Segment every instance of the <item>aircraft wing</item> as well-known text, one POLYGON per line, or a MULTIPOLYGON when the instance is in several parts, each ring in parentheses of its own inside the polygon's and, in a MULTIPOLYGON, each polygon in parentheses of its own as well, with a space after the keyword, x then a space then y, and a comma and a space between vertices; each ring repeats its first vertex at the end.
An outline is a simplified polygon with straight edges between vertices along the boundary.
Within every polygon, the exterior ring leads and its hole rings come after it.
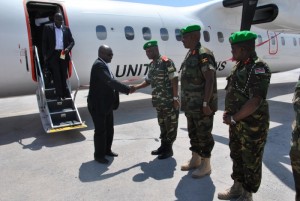
MULTIPOLYGON (((257 1, 257 6, 256 6, 252 24, 260 28, 277 32, 296 33, 300 33, 300 24, 297 19, 300 19, 300 0, 248 0, 249 4, 253 3, 253 2, 257 1)), ((232 8, 240 6, 243 6, 243 0, 223 0, 223 6, 227 8, 232 8)))

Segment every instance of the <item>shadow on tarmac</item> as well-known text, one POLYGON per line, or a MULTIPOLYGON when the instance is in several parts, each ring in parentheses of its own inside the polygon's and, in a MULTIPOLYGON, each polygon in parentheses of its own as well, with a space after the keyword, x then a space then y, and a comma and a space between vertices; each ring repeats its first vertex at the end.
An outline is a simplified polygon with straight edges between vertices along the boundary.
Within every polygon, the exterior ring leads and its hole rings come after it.
POLYGON ((140 168, 142 172, 135 175, 132 179, 135 182, 142 182, 150 178, 152 178, 156 180, 160 180, 173 178, 174 174, 175 168, 177 164, 174 158, 169 158, 165 160, 158 160, 156 157, 154 160, 147 162, 142 162, 127 168, 122 169, 116 172, 112 173, 105 174, 105 172, 110 169, 108 168, 112 161, 110 161, 109 165, 102 165, 94 161, 90 161, 82 164, 79 170, 79 178, 81 182, 91 182, 103 180, 113 177, 128 171, 134 168, 140 168))

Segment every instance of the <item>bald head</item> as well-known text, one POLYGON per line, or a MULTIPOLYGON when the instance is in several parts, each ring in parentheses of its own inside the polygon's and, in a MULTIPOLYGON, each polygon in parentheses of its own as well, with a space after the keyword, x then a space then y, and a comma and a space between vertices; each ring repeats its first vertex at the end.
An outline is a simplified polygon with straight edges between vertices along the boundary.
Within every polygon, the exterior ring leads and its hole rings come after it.
POLYGON ((110 63, 112 59, 113 55, 112 49, 107 45, 101 45, 98 50, 98 56, 102 59, 107 63, 110 63))
POLYGON ((56 27, 59 28, 60 28, 63 22, 63 17, 61 13, 56 13, 54 16, 54 22, 56 27))

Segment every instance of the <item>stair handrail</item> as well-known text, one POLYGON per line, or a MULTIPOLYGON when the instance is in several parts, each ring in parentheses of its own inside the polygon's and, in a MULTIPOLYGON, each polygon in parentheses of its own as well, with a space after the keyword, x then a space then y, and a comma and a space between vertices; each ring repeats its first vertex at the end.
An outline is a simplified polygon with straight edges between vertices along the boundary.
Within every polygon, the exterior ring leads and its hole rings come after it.
POLYGON ((70 59, 72 66, 72 68, 75 74, 77 81, 77 87, 75 91, 73 100, 75 104, 75 102, 76 96, 78 91, 80 87, 80 81, 76 68, 70 53, 69 54, 70 59))
POLYGON ((38 68, 35 68, 37 79, 37 80, 40 85, 40 79, 42 83, 42 87, 41 85, 40 88, 42 92, 43 93, 39 95, 40 100, 41 98, 42 107, 44 108, 46 103, 45 96, 45 84, 43 76, 43 72, 41 68, 38 52, 38 50, 36 46, 32 46, 34 47, 35 57, 35 58, 37 65, 38 68), (40 75, 39 73, 40 71, 40 75))

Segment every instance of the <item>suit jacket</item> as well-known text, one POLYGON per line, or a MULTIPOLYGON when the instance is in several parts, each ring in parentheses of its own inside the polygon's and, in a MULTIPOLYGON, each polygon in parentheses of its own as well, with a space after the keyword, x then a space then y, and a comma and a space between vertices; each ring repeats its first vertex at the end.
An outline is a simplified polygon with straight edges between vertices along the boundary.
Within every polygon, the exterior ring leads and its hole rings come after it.
MULTIPOLYGON (((42 46, 42 50, 44 59, 48 60, 51 57, 55 50, 56 40, 55 31, 55 27, 54 23, 52 23, 44 26, 43 33, 42 46)), ((75 43, 75 42, 72 36, 71 32, 69 28, 63 25, 62 24, 63 39, 64 49, 68 49, 71 51, 75 43)), ((69 59, 69 54, 68 56, 67 54, 65 59, 68 61, 69 59)))
POLYGON ((124 93, 128 95, 130 91, 130 87, 119 82, 113 78, 112 78, 108 67, 102 60, 98 58, 94 63, 91 70, 90 80, 90 84, 88 98, 88 104, 94 108, 93 110, 102 113, 107 113, 118 107, 119 103, 119 92, 124 93))

